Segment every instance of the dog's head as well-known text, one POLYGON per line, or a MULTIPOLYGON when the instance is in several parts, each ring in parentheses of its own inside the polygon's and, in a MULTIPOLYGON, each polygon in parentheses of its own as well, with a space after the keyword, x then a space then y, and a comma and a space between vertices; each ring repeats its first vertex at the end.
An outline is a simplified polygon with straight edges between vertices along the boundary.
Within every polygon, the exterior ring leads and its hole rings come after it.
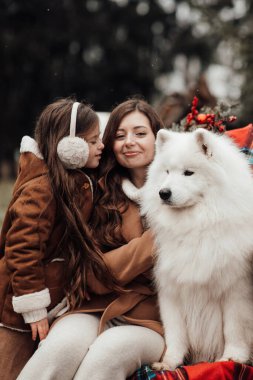
POLYGON ((150 189, 152 186, 159 198, 161 204, 180 209, 194 206, 203 200, 210 189, 214 187, 216 183, 220 181, 224 173, 220 166, 215 161, 214 154, 215 148, 212 134, 204 129, 199 129, 192 133, 178 133, 166 130, 160 130, 157 136, 156 145, 156 154, 155 159, 149 170, 147 185, 150 189))

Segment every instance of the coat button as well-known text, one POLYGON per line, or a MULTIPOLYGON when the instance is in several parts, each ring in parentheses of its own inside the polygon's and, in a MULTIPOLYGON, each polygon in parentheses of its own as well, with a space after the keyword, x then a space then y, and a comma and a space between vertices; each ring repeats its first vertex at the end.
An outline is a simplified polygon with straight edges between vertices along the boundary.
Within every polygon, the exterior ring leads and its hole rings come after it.
POLYGON ((90 187, 89 183, 85 183, 84 185, 84 189, 88 189, 90 187))

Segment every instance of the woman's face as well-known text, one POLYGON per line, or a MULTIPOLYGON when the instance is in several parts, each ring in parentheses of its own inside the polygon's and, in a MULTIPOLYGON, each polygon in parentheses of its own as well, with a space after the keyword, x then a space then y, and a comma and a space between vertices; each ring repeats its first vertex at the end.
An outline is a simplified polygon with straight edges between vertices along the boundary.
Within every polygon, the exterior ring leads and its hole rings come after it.
POLYGON ((128 169, 138 169, 145 168, 153 161, 155 150, 155 137, 151 128, 149 119, 142 113, 138 111, 134 111, 124 117, 121 122, 116 133, 113 149, 117 162, 122 166, 128 169))

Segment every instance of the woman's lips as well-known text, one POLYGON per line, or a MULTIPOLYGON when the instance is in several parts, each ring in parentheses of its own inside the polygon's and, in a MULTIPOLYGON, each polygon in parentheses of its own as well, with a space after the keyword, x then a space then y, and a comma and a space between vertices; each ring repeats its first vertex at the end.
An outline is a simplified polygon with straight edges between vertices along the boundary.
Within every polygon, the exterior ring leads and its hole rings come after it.
POLYGON ((126 152, 123 154, 127 157, 134 157, 138 155, 140 153, 138 152, 126 152))

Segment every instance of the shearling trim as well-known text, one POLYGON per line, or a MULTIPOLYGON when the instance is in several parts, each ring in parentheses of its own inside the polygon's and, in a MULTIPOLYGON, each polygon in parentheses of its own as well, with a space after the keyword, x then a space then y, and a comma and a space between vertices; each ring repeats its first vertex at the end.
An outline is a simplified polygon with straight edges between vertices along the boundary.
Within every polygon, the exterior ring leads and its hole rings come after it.
POLYGON ((62 262, 66 260, 63 258, 57 257, 59 258, 55 258, 50 261, 50 263, 55 262, 62 262))
POLYGON ((0 328, 3 327, 1 328, 6 328, 11 330, 16 331, 23 333, 29 333, 31 332, 30 328, 25 330, 23 329, 15 328, 11 326, 10 326, 0 323, 0 328))
POLYGON ((49 290, 50 289, 46 288, 41 291, 28 294, 21 296, 13 296, 12 299, 13 308, 15 312, 20 313, 24 313, 41 309, 46 307, 50 305, 51 301, 50 297, 49 290))
POLYGON ((25 323, 31 323, 39 321, 46 318, 47 316, 47 309, 45 308, 41 308, 41 309, 28 312, 22 313, 22 315, 24 319, 25 323))
POLYGON ((122 180, 122 187, 123 191, 128 198, 138 204, 140 203, 141 198, 143 190, 144 187, 140 188, 138 188, 129 180, 125 178, 125 179, 122 180))
POLYGON ((30 152, 36 155, 39 159, 43 159, 43 157, 40 151, 39 150, 37 142, 32 138, 29 136, 24 136, 21 141, 20 149, 20 153, 30 152))

